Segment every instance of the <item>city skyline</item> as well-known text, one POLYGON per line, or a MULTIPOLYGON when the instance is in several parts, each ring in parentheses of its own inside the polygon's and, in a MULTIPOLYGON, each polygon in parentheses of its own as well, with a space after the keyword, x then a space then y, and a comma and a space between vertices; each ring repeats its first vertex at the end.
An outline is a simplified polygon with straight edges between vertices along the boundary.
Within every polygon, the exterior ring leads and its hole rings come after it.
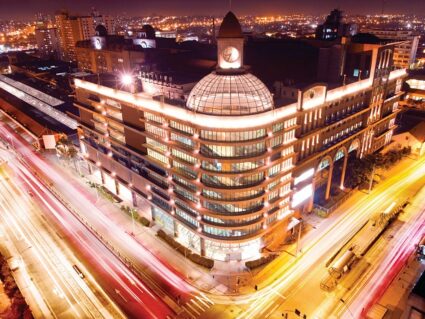
POLYGON ((240 15, 263 15, 304 13, 305 14, 324 14, 334 8, 339 8, 349 15, 362 14, 379 14, 383 11, 387 14, 416 14, 425 10, 425 2, 420 0, 413 0, 406 3, 398 0, 387 0, 383 2, 362 0, 351 2, 339 0, 323 0, 319 3, 313 0, 299 1, 291 0, 283 2, 276 0, 266 0, 259 8, 255 0, 237 1, 222 0, 215 2, 210 2, 191 0, 176 0, 144 1, 128 0, 106 3, 100 0, 82 1, 83 0, 69 1, 65 0, 55 1, 51 0, 41 1, 29 0, 24 3, 16 2, 0 2, 0 19, 17 18, 32 18, 35 13, 52 14, 59 10, 66 10, 76 14, 89 14, 93 6, 102 13, 109 14, 131 16, 146 16, 155 14, 162 15, 214 15, 221 16, 230 8, 240 15), (401 2, 403 6, 400 8, 401 2))

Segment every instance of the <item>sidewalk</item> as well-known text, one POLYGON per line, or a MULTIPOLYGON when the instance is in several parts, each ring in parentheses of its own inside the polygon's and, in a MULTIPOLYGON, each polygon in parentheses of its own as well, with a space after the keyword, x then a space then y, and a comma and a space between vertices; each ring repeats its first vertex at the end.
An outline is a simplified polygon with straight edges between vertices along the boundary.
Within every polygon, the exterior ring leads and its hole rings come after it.
MULTIPOLYGON (((128 200, 123 200, 120 204, 113 203, 98 194, 96 189, 90 187, 86 182, 91 181, 97 183, 101 183, 95 174, 89 175, 87 168, 81 165, 81 172, 85 177, 81 177, 75 172, 74 163, 68 164, 58 159, 55 154, 50 154, 44 153, 41 156, 65 175, 68 180, 79 187, 83 188, 87 191, 87 195, 96 205, 106 218, 110 219, 124 231, 129 234, 133 233, 134 239, 146 248, 161 260, 166 261, 172 265, 176 271, 180 273, 187 281, 205 291, 225 293, 233 293, 235 290, 228 290, 227 283, 228 279, 216 274, 224 273, 229 278, 229 272, 228 263, 215 262, 215 267, 210 271, 193 263, 175 250, 156 236, 160 226, 154 224, 152 227, 146 227, 136 221, 133 223, 131 216, 120 210, 121 204, 132 207, 132 203, 128 200)), ((136 207, 141 216, 147 216, 146 207, 136 207)))
MULTIPOLYGON (((296 244, 283 245, 279 248, 280 256, 267 266, 251 272, 245 266, 245 262, 225 262, 215 261, 215 267, 210 271, 193 263, 157 237, 156 233, 160 227, 156 225, 145 227, 137 222, 133 222, 131 217, 120 209, 120 205, 133 206, 129 199, 125 200, 119 204, 115 204, 100 196, 95 189, 88 186, 87 181, 91 181, 101 184, 98 174, 89 175, 85 164, 81 164, 81 173, 85 174, 83 178, 76 174, 73 163, 67 164, 60 160, 52 153, 45 153, 40 155, 65 174, 68 180, 86 190, 87 194, 106 217, 110 219, 124 231, 128 233, 133 233, 135 240, 145 247, 161 260, 167 261, 190 283, 204 291, 223 294, 250 293, 255 291, 254 287, 261 284, 266 278, 269 280, 274 277, 276 263, 283 265, 295 260, 296 244)), ((327 218, 322 218, 313 213, 302 216, 306 226, 299 244, 300 249, 319 237, 330 229, 334 223, 344 216, 348 203, 344 203, 327 218)), ((412 159, 406 158, 391 169, 386 172, 385 176, 390 176, 414 163, 412 159)), ((359 191, 350 198, 349 202, 353 200, 358 201, 365 199, 369 195, 364 192, 359 191)), ((139 214, 148 217, 147 207, 138 207, 139 214)))

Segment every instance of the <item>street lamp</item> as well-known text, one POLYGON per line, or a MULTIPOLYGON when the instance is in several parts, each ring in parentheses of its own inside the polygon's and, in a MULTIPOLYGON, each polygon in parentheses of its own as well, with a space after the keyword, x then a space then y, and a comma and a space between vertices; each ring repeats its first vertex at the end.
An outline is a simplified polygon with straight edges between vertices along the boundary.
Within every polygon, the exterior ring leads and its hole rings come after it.
POLYGON ((345 306, 349 313, 351 317, 352 318, 354 319, 355 318, 352 312, 351 311, 343 298, 340 298, 341 303, 345 306))
POLYGON ((7 134, 7 137, 10 141, 10 143, 13 149, 15 149, 13 141, 13 137, 9 134, 7 134))
POLYGON ((126 73, 121 76, 121 83, 126 86, 131 85, 133 82, 133 78, 131 74, 128 74, 126 73))
POLYGON ((128 88, 131 94, 136 92, 137 84, 135 81, 135 77, 130 73, 123 73, 120 78, 121 85, 128 88))
POLYGON ((369 182, 368 194, 370 194, 371 191, 373 186, 373 181, 375 173, 375 164, 374 164, 372 169, 371 176, 369 182))

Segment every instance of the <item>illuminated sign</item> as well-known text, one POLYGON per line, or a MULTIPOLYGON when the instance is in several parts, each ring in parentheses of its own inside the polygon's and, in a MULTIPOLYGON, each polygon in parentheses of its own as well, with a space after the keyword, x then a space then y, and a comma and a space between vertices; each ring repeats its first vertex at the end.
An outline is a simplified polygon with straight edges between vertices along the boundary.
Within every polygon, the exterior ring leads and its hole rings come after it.
POLYGON ((95 36, 93 37, 92 38, 92 43, 93 47, 97 50, 100 50, 104 48, 105 47, 105 43, 106 41, 104 37, 95 36))
POLYGON ((143 48, 155 48, 156 46, 156 41, 151 39, 133 39, 133 43, 136 45, 140 45, 143 48))
POLYGON ((301 182, 305 180, 306 180, 314 175, 314 168, 311 168, 304 172, 299 176, 294 178, 294 185, 296 185, 301 182))
POLYGON ((292 206, 293 208, 297 206, 309 198, 313 195, 313 188, 312 184, 309 184, 294 194, 292 201, 292 206))

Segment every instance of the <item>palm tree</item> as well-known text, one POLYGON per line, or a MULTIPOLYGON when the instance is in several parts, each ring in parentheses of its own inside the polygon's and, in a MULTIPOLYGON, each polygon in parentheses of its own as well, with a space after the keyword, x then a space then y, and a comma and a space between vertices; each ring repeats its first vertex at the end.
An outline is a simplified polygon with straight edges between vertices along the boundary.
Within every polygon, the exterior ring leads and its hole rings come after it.
POLYGON ((75 170, 78 171, 76 164, 76 160, 78 156, 78 151, 70 141, 66 137, 62 136, 58 141, 56 147, 57 152, 62 156, 68 161, 72 160, 74 164, 75 170))

